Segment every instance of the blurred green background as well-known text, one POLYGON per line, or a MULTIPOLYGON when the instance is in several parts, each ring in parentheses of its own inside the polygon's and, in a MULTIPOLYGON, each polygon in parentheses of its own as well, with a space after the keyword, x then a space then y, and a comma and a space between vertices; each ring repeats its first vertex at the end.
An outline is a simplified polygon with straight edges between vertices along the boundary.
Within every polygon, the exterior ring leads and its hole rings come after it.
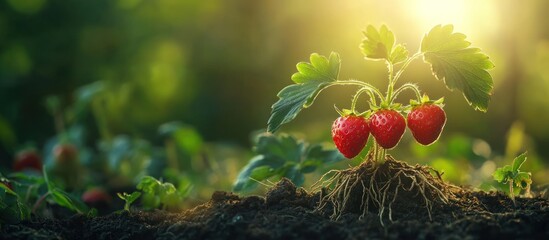
MULTIPOLYGON (((81 87, 99 82, 104 89, 89 109, 93 113, 77 120, 88 129, 87 140, 93 147, 98 140, 122 134, 158 142, 157 130, 159 125, 172 121, 179 121, 193 127, 205 142, 222 142, 246 149, 250 148, 249 136, 251 132, 265 127, 278 91, 289 84, 297 62, 308 60, 309 53, 316 52, 326 55, 333 51, 339 52, 342 59, 341 79, 356 78, 384 87, 386 70, 382 62, 365 62, 358 46, 363 36, 361 31, 368 24, 387 24, 397 37, 398 42, 405 43, 412 53, 418 48, 423 35, 437 24, 454 24, 456 31, 465 33, 470 41, 489 55, 496 66, 491 72, 495 84, 494 93, 487 113, 476 112, 469 107, 460 93, 447 91, 442 83, 434 79, 427 64, 415 60, 403 77, 404 81, 415 82, 433 98, 445 97, 448 120, 440 144, 430 147, 415 147, 408 131, 396 155, 401 159, 443 155, 447 159, 461 160, 441 148, 461 139, 478 155, 499 156, 514 154, 526 149, 542 164, 549 159, 549 41, 548 1, 438 1, 434 0, 368 1, 351 0, 347 1, 243 0, 237 1, 203 0, 106 0, 84 1, 36 0, 6 0, 0 2, 0 155, 3 166, 9 166, 17 149, 28 141, 40 146, 56 133, 56 123, 46 99, 56 95, 60 109, 68 108, 84 98, 81 87), (520 139, 509 140, 510 129, 515 129, 520 139), (518 141, 514 150, 510 150, 509 142, 518 141), (436 148, 429 154, 421 152, 436 148)), ((334 103, 341 107, 349 107, 354 88, 336 88, 322 93, 315 104, 302 112, 295 121, 282 127, 284 132, 299 132, 310 142, 330 141, 330 125, 338 115, 333 109, 334 103)), ((237 160, 237 167, 245 164, 249 155, 237 160)), ((81 112, 73 109, 67 118, 81 112)), ((225 161, 227 157, 220 156, 216 161, 225 161)), ((439 161, 443 167, 448 161, 439 161)))

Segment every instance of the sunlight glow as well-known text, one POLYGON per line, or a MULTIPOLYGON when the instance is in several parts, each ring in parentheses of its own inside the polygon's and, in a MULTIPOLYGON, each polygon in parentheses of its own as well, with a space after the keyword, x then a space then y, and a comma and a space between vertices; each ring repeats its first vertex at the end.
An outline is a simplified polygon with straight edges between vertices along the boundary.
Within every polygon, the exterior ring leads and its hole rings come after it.
POLYGON ((499 27, 497 19, 497 1, 491 1, 449 0, 448 1, 430 0, 418 0, 414 1, 408 1, 417 21, 418 26, 422 29, 428 29, 435 25, 442 24, 452 24, 461 31, 471 34, 477 31, 484 31, 483 34, 492 34, 499 27))
POLYGON ((441 23, 445 24, 449 23, 453 23, 457 25, 462 25, 466 14, 466 1, 450 1, 428 0, 417 0, 415 3, 415 11, 419 18, 421 25, 426 25, 430 26, 441 23))

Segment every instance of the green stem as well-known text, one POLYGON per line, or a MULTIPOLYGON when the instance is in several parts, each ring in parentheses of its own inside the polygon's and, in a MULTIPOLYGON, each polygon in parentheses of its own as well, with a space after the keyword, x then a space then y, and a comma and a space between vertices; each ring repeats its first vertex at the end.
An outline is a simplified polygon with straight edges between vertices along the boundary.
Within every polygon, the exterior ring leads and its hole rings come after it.
POLYGON ((393 79, 393 84, 396 83, 404 71, 409 65, 412 61, 421 56, 422 56, 422 53, 420 52, 416 52, 412 57, 408 58, 401 68, 399 70, 395 75, 393 79))
POLYGON ((393 78, 394 68, 393 64, 387 61, 387 65, 389 74, 389 82, 387 90, 385 102, 387 105, 387 106, 391 105, 394 86, 394 82, 393 78))
POLYGON ((368 94, 373 104, 376 105, 376 102, 375 97, 372 90, 368 88, 360 88, 355 94, 352 101, 351 110, 355 115, 356 113, 355 108, 356 110, 356 104, 360 95, 365 92, 368 94))
POLYGON ((415 84, 409 83, 405 83, 407 84, 404 84, 395 91, 392 100, 391 98, 391 102, 395 100, 399 94, 405 90, 409 89, 414 91, 415 94, 418 102, 421 102, 421 94, 418 88, 415 84))
POLYGON ((377 162, 377 148, 375 140, 374 139, 374 144, 372 145, 373 157, 375 162, 377 162))
POLYGON ((49 190, 48 192, 41 196, 35 203, 31 211, 32 213, 36 213, 36 212, 38 208, 41 204, 46 198, 46 197, 50 195, 51 193, 49 190))
POLYGON ((365 82, 360 81, 356 80, 338 80, 334 82, 327 86, 340 85, 356 85, 364 87, 369 89, 374 93, 381 99, 383 99, 383 96, 381 92, 377 88, 372 85, 365 82))
POLYGON ((376 142, 375 144, 374 142, 374 157, 377 165, 380 165, 384 163, 385 162, 385 158, 386 150, 384 149, 376 142))

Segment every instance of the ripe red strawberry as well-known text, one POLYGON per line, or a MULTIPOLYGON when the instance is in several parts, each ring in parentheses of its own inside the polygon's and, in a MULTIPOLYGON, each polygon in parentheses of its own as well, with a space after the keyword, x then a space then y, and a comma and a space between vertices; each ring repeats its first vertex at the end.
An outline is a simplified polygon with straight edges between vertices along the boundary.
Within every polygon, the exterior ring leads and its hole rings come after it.
POLYGON ((425 104, 414 107, 407 117, 408 126, 417 142, 424 145, 428 145, 432 143, 438 139, 444 126, 446 121, 446 117, 445 113, 443 109, 437 105, 433 104, 425 104))
POLYGON ((396 146, 402 137, 404 133, 406 126, 405 119, 401 114, 394 110, 379 110, 370 117, 369 126, 372 134, 380 146, 386 149, 390 149, 396 146))
POLYGON ((332 138, 336 146, 341 153, 347 158, 352 158, 359 154, 362 150, 366 144, 368 139, 370 130, 369 129, 367 119, 359 116, 350 115, 340 117, 335 120, 332 126, 332 138))
POLYGON ((35 170, 41 172, 42 170, 42 163, 41 158, 35 150, 23 150, 17 154, 15 160, 13 164, 13 167, 14 171, 22 171, 26 169, 30 169, 35 170))

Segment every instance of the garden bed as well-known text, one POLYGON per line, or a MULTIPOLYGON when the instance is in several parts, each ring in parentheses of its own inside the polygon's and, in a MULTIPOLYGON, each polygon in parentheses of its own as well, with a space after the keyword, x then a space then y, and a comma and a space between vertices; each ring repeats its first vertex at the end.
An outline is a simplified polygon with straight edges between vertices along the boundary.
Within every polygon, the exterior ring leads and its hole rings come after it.
POLYGON ((78 215, 65 219, 35 219, 15 225, 4 225, 0 232, 3 239, 161 239, 346 239, 382 238, 397 239, 464 239, 468 238, 483 239, 505 238, 546 239, 549 235, 549 200, 541 198, 516 198, 516 205, 503 193, 474 191, 463 188, 455 193, 457 201, 446 205, 434 205, 432 209, 432 221, 425 211, 412 211, 402 214, 382 226, 380 219, 376 213, 367 214, 362 219, 359 213, 343 213, 337 221, 330 220, 330 211, 321 211, 317 209, 320 198, 320 192, 312 194, 294 186, 290 181, 284 179, 262 196, 253 196, 243 197, 227 192, 214 192, 210 201, 177 214, 158 210, 151 212, 136 211, 110 214, 106 216, 94 217, 78 215))

